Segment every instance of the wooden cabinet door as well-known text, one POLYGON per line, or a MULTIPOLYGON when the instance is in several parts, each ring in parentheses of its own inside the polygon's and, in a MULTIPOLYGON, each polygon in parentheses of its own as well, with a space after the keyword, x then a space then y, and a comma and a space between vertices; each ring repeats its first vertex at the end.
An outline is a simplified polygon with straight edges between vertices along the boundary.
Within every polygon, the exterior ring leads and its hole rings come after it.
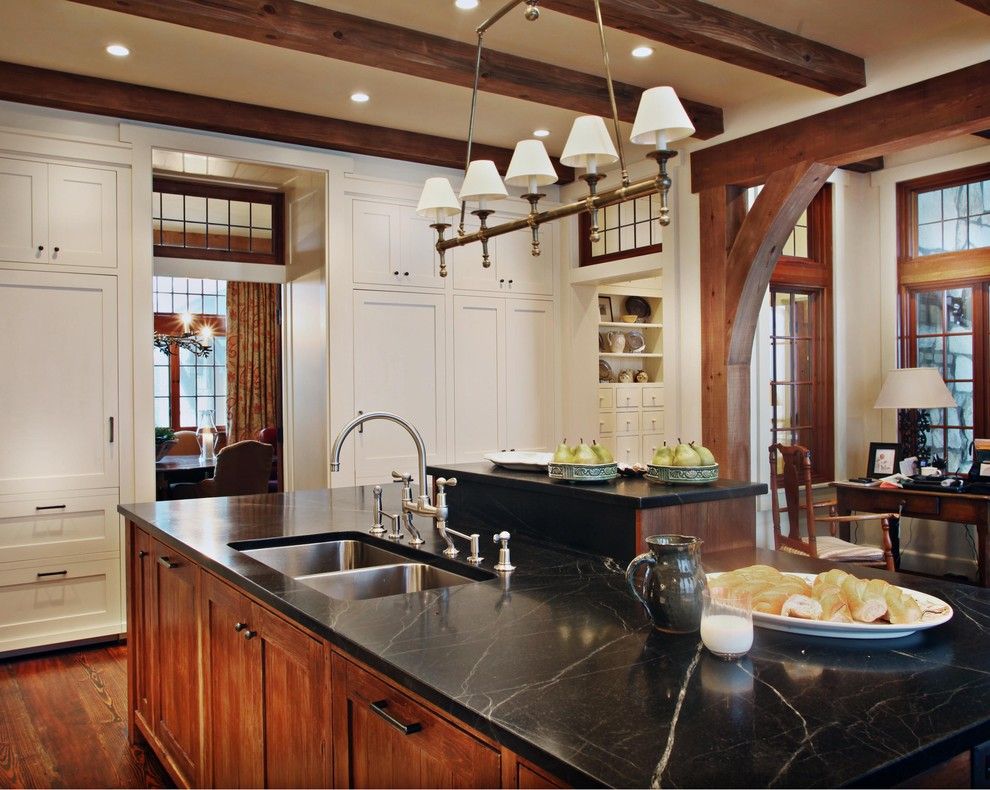
POLYGON ((129 581, 130 593, 128 618, 128 658, 132 665, 131 710, 141 721, 147 732, 153 732, 154 714, 153 710, 154 682, 157 672, 151 664, 154 653, 155 623, 153 607, 153 590, 154 578, 152 550, 152 541, 148 534, 131 526, 130 567, 131 577, 129 581))
POLYGON ((156 541, 152 540, 156 622, 154 665, 157 670, 157 719, 154 731, 188 784, 198 784, 200 780, 201 733, 200 726, 201 685, 199 639, 199 572, 197 566, 175 551, 156 541))
POLYGON ((500 783, 500 756, 498 752, 434 713, 421 704, 348 661, 334 655, 335 721, 335 785, 344 787, 412 788, 498 787, 500 783))
POLYGON ((117 230, 116 171, 61 165, 51 165, 49 172, 49 227, 50 259, 54 264, 115 268, 117 264, 117 230))
POLYGON ((0 334, 3 338, 2 369, 0 376, 0 432, 4 448, 0 455, 0 495, 117 487, 118 478, 117 428, 110 429, 117 412, 117 318, 116 277, 4 270, 0 272, 0 334))
POLYGON ((49 259, 48 230, 48 165, 44 163, 4 158, 0 158, 0 261, 46 263, 49 259))
POLYGON ((505 398, 506 444, 508 448, 523 451, 550 451, 556 444, 554 434, 555 392, 554 315, 553 304, 547 301, 508 299, 506 312, 505 351, 505 373, 506 389, 505 398))
POLYGON ((206 754, 204 784, 213 787, 260 787, 264 785, 262 706, 262 644, 259 612, 244 595, 208 574, 202 574, 202 603, 203 675, 204 679, 206 754))
POLYGON ((497 297, 455 295, 454 300, 452 351, 454 372, 453 421, 455 460, 459 462, 480 461, 486 453, 507 449, 504 411, 503 407, 506 386, 504 338, 505 334, 505 300, 497 297))
MULTIPOLYGON (((263 639, 263 667, 261 693, 264 715, 264 784, 268 787, 329 787, 332 782, 332 768, 330 748, 330 704, 331 692, 328 650, 319 642, 273 614, 255 606, 252 618, 258 622, 263 639)), ((215 778, 214 786, 226 784, 215 778)))

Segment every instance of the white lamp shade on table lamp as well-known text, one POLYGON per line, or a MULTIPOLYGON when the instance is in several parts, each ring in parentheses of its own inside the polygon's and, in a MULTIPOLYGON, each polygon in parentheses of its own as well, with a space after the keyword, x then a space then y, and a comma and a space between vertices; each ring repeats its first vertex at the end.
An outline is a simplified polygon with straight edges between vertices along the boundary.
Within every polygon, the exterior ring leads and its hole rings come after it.
POLYGON ((584 168, 593 174, 599 165, 610 164, 618 160, 618 155, 602 118, 597 116, 579 116, 574 122, 560 158, 561 163, 566 166, 584 168))
POLYGON ((525 139, 517 143, 505 177, 505 183, 511 186, 526 187, 532 192, 538 187, 555 183, 558 178, 543 143, 534 139, 525 139))
POLYGON ((630 138, 631 143, 645 145, 654 145, 658 150, 666 148, 667 144, 687 137, 695 133, 695 128, 683 107, 673 88, 666 86, 647 89, 642 95, 630 138))
POLYGON ((475 201, 497 200, 505 198, 508 194, 495 165, 492 160, 475 160, 469 164, 460 193, 460 201, 475 201))
POLYGON ((944 382, 938 370, 934 368, 905 368, 892 370, 888 373, 874 406, 874 408, 916 409, 939 408, 955 408, 957 404, 944 382))
POLYGON ((418 215, 435 220, 438 224, 445 218, 452 216, 460 212, 460 205, 448 180, 442 177, 434 177, 426 180, 416 210, 418 215))

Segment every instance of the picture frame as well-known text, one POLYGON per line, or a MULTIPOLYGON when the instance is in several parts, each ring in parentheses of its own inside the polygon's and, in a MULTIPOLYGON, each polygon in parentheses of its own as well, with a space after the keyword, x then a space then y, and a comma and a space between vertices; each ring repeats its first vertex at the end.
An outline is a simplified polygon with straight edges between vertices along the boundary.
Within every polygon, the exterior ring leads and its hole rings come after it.
POLYGON ((614 321, 610 296, 598 296, 599 316, 600 322, 612 322, 614 321))
POLYGON ((871 442, 869 449, 868 466, 866 476, 872 479, 876 479, 889 476, 899 472, 899 463, 900 445, 896 443, 871 442))

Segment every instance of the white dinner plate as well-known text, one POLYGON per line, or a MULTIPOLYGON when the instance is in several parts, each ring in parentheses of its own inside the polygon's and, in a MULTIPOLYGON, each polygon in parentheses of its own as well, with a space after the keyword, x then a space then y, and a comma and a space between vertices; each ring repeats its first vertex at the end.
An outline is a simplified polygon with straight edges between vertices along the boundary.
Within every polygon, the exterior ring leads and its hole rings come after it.
MULTIPOLYGON (((854 639, 878 639, 897 638, 944 624, 952 618, 953 610, 947 603, 933 596, 917 591, 902 587, 901 590, 915 599, 923 609, 946 609, 943 613, 937 614, 926 612, 920 622, 908 624, 872 623, 844 623, 815 621, 757 612, 753 613, 754 625, 774 630, 820 637, 854 639)), ((804 573, 785 573, 784 575, 802 578, 810 584, 818 574, 804 573)), ((723 573, 708 573, 707 579, 714 581, 723 573)))
POLYGON ((548 464, 553 457, 552 453, 508 451, 485 454, 484 458, 499 467, 520 471, 539 471, 546 472, 548 464))

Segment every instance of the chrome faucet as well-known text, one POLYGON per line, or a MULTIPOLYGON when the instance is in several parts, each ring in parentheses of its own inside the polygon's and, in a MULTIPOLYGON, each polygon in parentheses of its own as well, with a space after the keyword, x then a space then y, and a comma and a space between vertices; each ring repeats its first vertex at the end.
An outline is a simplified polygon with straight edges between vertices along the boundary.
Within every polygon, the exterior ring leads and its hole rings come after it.
POLYGON ((447 545, 442 554, 451 558, 456 557, 459 553, 450 536, 454 536, 469 541, 470 547, 469 555, 465 558, 469 563, 477 565, 483 560, 480 554, 480 535, 476 533, 468 535, 449 528, 446 523, 446 518, 448 509, 446 502, 446 489, 457 485, 456 478, 447 479, 439 476, 435 481, 437 488, 437 507, 445 512, 444 518, 436 518, 436 526, 440 535, 447 545))
POLYGON ((406 430, 415 443, 418 457, 418 497, 414 500, 412 492, 412 475, 392 472, 393 479, 403 482, 402 511, 406 516, 405 525, 411 534, 411 545, 418 545, 424 542, 413 523, 412 515, 419 515, 431 518, 438 524, 446 521, 448 514, 445 496, 441 493, 438 499, 438 505, 434 506, 427 491, 426 476, 426 447, 420 432, 406 420, 397 415, 387 412, 369 412, 356 417, 341 429, 333 444, 330 461, 330 472, 337 472, 340 468, 340 454, 343 443, 349 434, 360 425, 373 420, 382 420, 394 422, 406 430))

